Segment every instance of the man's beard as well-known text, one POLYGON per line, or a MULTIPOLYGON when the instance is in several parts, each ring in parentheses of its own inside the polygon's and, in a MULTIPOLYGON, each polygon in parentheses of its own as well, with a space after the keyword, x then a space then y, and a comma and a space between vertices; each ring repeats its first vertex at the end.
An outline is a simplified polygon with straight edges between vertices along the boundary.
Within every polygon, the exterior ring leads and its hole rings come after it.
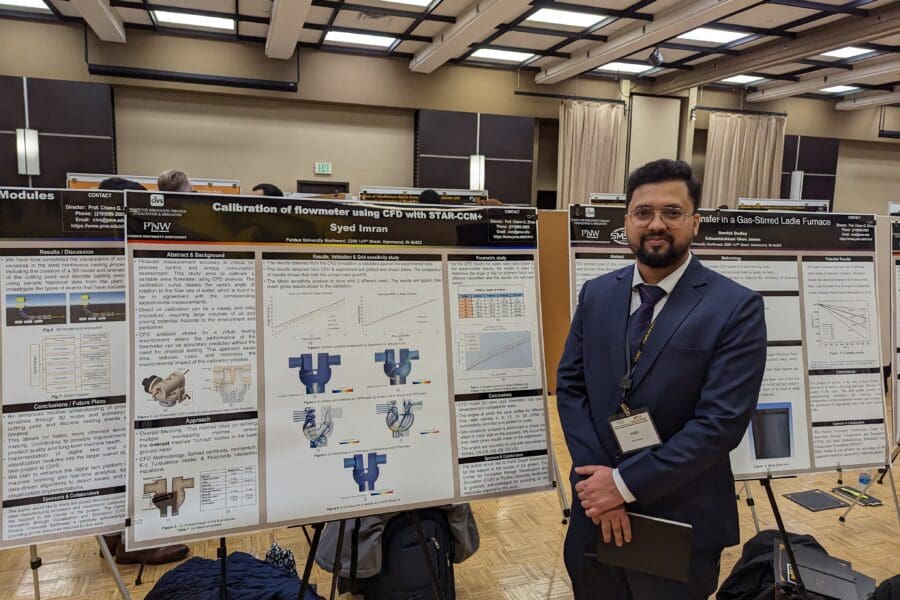
POLYGON ((632 251, 640 262, 651 268, 662 268, 672 266, 679 263, 684 257, 689 250, 692 239, 687 241, 682 247, 676 244, 673 237, 669 233, 656 234, 646 233, 641 236, 638 245, 629 244, 632 251), (666 240, 668 244, 666 248, 662 250, 656 251, 646 249, 645 242, 649 239, 659 239, 666 240))

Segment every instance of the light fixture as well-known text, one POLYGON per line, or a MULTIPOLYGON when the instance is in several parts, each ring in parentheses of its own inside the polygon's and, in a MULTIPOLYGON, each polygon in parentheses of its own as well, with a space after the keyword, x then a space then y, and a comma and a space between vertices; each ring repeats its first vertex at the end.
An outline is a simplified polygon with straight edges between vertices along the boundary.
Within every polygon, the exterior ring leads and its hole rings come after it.
POLYGON ((187 13, 162 10, 153 10, 154 19, 158 24, 167 25, 184 26, 233 31, 235 30, 235 23, 234 19, 221 17, 216 17, 192 13, 187 13))
POLYGON ((38 11, 47 12, 51 12, 51 10, 43 0, 0 0, 0 7, 7 7, 28 9, 38 11))
POLYGON ((623 73, 638 74, 653 69, 653 66, 645 64, 615 62, 611 62, 596 68, 595 70, 601 71, 618 72, 623 73))
POLYGON ((432 0, 382 0, 390 3, 410 5, 421 7, 425 7, 429 5, 432 0))
POLYGON ((584 28, 590 27, 608 19, 604 16, 586 13, 546 8, 542 8, 524 20, 560 25, 584 28))
POLYGON ((746 33, 720 29, 701 27, 676 36, 680 39, 684 39, 721 44, 729 43, 743 38, 749 36, 746 33))
POLYGON ((659 47, 655 47, 648 57, 650 61, 653 66, 658 67, 662 65, 665 60, 662 51, 659 47))
POLYGON ((860 90, 857 86, 839 85, 835 86, 824 88, 819 90, 820 92, 830 94, 838 94, 851 92, 860 90))
POLYGON ((470 155, 470 166, 469 189, 479 191, 484 189, 485 185, 485 155, 470 155))
POLYGON ((395 42, 396 38, 390 36, 363 34, 331 30, 326 33, 325 37, 325 41, 329 42, 356 45, 370 46, 387 48, 395 42))
POLYGON ((16 129, 18 172, 19 175, 40 175, 39 156, 39 140, 38 131, 33 129, 16 129))
POLYGON ((721 80, 721 83, 735 84, 740 85, 744 85, 760 81, 764 78, 763 77, 747 75, 737 75, 721 80))
POLYGON ((483 48, 477 50, 471 54, 471 58, 476 58, 518 63, 523 62, 536 56, 531 53, 503 50, 488 48, 483 48))
POLYGON ((849 47, 845 47, 822 53, 821 55, 824 56, 842 59, 852 58, 861 55, 870 53, 875 51, 851 46, 849 47))

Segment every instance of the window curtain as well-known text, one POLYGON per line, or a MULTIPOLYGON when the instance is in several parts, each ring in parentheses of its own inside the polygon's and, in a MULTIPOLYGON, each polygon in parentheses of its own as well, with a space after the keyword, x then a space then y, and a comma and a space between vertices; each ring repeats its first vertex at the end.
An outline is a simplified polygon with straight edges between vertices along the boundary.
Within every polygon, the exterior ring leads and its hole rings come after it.
POLYGON ((714 112, 710 115, 701 207, 716 208, 722 205, 735 209, 738 197, 759 198, 779 198, 786 117, 774 115, 757 115, 714 112))
POLYGON ((559 123, 558 187, 558 208, 565 209, 571 204, 586 203, 590 192, 610 193, 620 189, 620 182, 615 182, 619 162, 619 146, 624 120, 624 106, 620 104, 570 100, 565 100, 560 104, 559 123))

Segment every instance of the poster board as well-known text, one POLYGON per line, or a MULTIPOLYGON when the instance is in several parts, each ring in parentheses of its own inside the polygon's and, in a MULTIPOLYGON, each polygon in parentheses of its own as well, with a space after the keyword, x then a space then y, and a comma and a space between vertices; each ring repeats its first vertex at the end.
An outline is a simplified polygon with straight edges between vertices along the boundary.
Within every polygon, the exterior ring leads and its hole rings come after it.
MULTIPOLYGON (((148 190, 158 190, 158 178, 154 176, 144 176, 74 173, 67 173, 67 189, 97 189, 102 180, 113 177, 119 177, 140 183, 148 190)), ((199 178, 191 178, 191 183, 195 191, 199 193, 224 194, 241 194, 240 182, 236 180, 206 179, 199 178)))
POLYGON ((328 520, 549 488, 550 484, 546 404, 537 279, 536 210, 528 208, 433 207, 249 197, 219 198, 201 194, 127 193, 129 308, 132 315, 129 441, 128 548, 139 548, 299 523, 328 520))
MULTIPOLYGON (((737 479, 757 478, 768 473, 785 475, 834 469, 883 465, 886 457, 885 409, 882 382, 880 332, 876 295, 875 218, 871 215, 771 212, 701 211, 703 222, 691 248, 704 265, 760 293, 765 303, 768 338, 767 364, 758 407, 747 433, 730 458, 737 479)), ((589 206, 571 206, 570 211, 570 262, 573 306, 582 285, 588 279, 634 264, 624 228, 624 210, 589 206)))
POLYGON ((900 379, 897 374, 900 367, 900 219, 892 218, 891 223, 891 262, 890 260, 892 291, 891 297, 892 333, 893 361, 892 367, 893 381, 892 389, 893 409, 893 441, 900 446, 900 405, 900 391, 898 391, 898 383, 900 379))
POLYGON ((4 548, 123 530, 125 521, 126 421, 126 326, 123 194, 119 192, 21 188, 0 188, 0 297, 4 304, 0 335, 0 403, 2 407, 2 495, 0 547, 4 548))
POLYGON ((589 193, 588 202, 589 204, 597 206, 620 207, 625 208, 627 205, 626 194, 606 193, 589 193))
POLYGON ((823 212, 829 212, 831 203, 827 200, 815 200, 771 199, 749 198, 739 198, 737 204, 737 210, 756 211, 776 211, 823 212))
MULTIPOLYGON (((373 202, 412 203, 418 203, 419 196, 426 188, 422 188, 378 186, 361 186, 359 200, 373 202)), ((440 196, 441 204, 453 204, 484 203, 489 197, 488 190, 471 190, 432 188, 440 196)))

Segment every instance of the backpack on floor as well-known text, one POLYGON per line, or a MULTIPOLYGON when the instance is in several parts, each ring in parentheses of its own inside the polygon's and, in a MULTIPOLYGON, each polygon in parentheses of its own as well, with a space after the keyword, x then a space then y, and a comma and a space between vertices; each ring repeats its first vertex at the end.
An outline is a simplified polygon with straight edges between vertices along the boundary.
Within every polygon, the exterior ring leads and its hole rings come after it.
POLYGON ((900 575, 896 575, 882 582, 870 596, 871 600, 900 600, 900 575))
MULTIPOLYGON (((401 513, 389 519, 382 537, 382 569, 376 576, 357 580, 354 591, 363 594, 366 600, 435 600, 430 572, 416 534, 416 530, 406 513, 401 513)), ((418 511, 432 564, 436 566, 437 576, 444 600, 455 600, 455 585, 452 559, 453 553, 453 543, 445 511, 438 509, 427 509, 418 511)))

